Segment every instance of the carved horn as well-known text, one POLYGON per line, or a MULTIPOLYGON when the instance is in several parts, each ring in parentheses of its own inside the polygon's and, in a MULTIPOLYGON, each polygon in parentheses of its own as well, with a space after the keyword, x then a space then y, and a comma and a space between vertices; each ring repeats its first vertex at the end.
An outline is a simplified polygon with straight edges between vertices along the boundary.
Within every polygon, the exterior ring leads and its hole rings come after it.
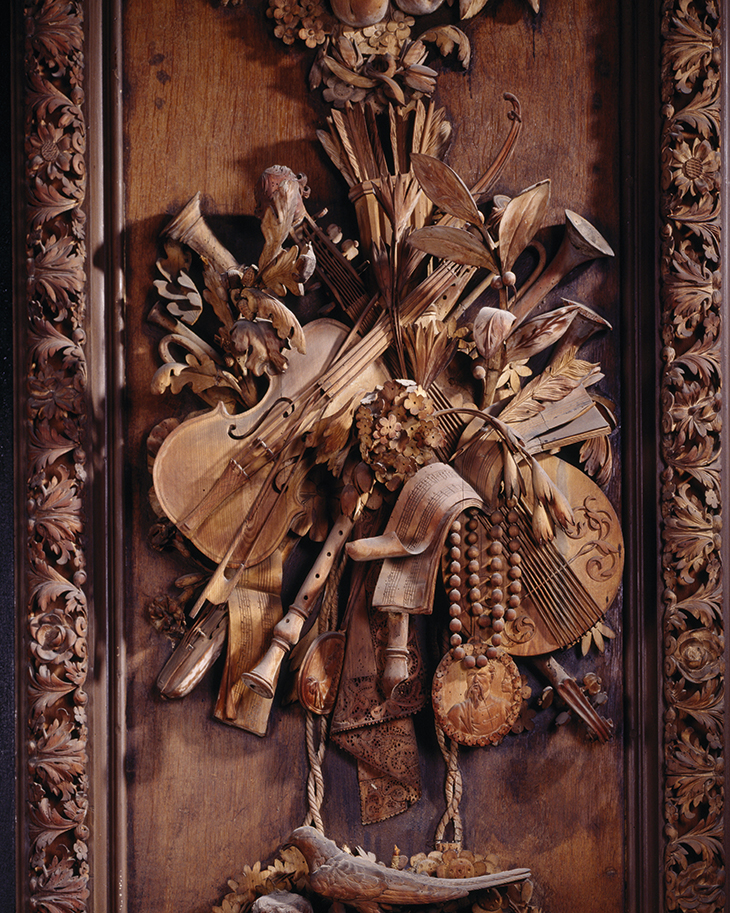
POLYGON ((554 287, 574 269, 581 264, 597 258, 614 256, 614 252, 600 233, 584 218, 572 211, 565 210, 566 228, 564 237, 556 256, 539 278, 518 298, 511 310, 517 319, 516 323, 521 322, 544 298, 554 287))
POLYGON ((223 273, 230 269, 236 268, 239 264, 233 256, 216 237, 208 225, 200 210, 200 192, 197 192, 164 231, 165 235, 188 246, 197 253, 219 273, 223 273))

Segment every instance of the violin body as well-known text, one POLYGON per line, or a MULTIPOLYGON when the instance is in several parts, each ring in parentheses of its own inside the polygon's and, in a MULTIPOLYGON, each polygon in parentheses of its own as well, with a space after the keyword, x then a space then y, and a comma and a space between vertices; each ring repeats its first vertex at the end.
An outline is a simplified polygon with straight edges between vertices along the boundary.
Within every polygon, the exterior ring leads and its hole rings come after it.
POLYGON ((307 355, 291 350, 287 372, 274 376, 264 397, 254 408, 240 415, 231 415, 223 404, 181 423, 163 442, 153 465, 153 489, 164 512, 188 539, 215 563, 221 562, 245 523, 238 545, 229 562, 230 567, 255 565, 270 555, 278 546, 295 520, 306 510, 300 487, 315 459, 305 451, 304 436, 314 423, 338 413, 350 402, 353 413, 363 396, 389 376, 378 359, 373 361, 355 376, 323 393, 316 389, 317 380, 328 373, 349 330, 332 319, 316 320, 304 327, 307 355))
MULTIPOLYGON (((516 553, 520 556, 521 601, 515 620, 507 622, 502 635, 503 647, 514 656, 534 656, 565 648, 575 643, 603 617, 615 598, 622 580, 624 557, 623 539, 618 518, 611 504, 598 486, 581 470, 553 455, 540 454, 536 459, 553 482, 567 498, 574 515, 574 525, 565 530, 556 524, 554 540, 539 544, 532 530, 532 493, 523 495, 514 508, 518 516, 512 534, 508 532, 507 510, 500 490, 502 474, 501 445, 493 440, 484 440, 470 447, 457 461, 458 472, 481 494, 489 510, 499 509, 504 515, 504 543, 517 543, 516 553)), ((482 528, 479 532, 481 559, 480 585, 483 595, 491 592, 487 533, 482 528)), ((505 573, 504 587, 507 594, 509 582, 505 573)))

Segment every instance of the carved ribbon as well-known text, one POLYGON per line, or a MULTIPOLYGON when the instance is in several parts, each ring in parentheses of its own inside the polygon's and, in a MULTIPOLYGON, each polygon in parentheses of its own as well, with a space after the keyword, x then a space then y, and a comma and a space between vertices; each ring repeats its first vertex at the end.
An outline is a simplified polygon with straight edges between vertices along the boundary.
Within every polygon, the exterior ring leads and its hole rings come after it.
POLYGON ((214 713, 217 719, 261 736, 266 733, 273 700, 262 697, 246 686, 241 679, 242 674, 249 671, 262 658, 269 644, 273 629, 284 613, 280 597, 283 575, 282 551, 277 550, 271 557, 246 573, 245 584, 236 586, 228 600, 229 628, 227 657, 214 713))

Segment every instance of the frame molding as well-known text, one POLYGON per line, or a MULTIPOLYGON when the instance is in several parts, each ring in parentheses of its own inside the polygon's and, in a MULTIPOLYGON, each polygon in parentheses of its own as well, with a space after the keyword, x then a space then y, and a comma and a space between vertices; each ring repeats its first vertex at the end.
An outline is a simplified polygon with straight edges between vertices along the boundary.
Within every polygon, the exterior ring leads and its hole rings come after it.
MULTIPOLYGON (((18 673, 18 908, 60 913, 124 908, 124 815, 115 797, 118 778, 110 748, 123 660, 110 664, 108 634, 118 648, 105 569, 119 559, 120 536, 109 535, 103 549, 90 550, 94 531, 105 529, 118 493, 112 440, 122 447, 116 407, 120 385, 113 352, 119 277, 120 185, 106 146, 119 138, 118 73, 109 65, 119 19, 98 0, 34 0, 24 3, 17 24, 25 26, 22 107, 26 140, 16 215, 27 271, 16 280, 16 401, 18 673), (100 264, 89 262, 89 246, 103 250, 100 264), (95 241, 86 242, 88 220, 95 241)), ((655 573, 654 583, 628 583, 637 626, 630 674, 645 705, 635 708, 626 769, 637 776, 631 814, 654 811, 645 833, 629 835, 627 910, 651 910, 657 897, 665 910, 725 910, 723 880, 726 806, 724 801, 725 675, 728 659, 724 638, 728 565, 722 559, 722 483, 728 455, 721 451, 721 386, 728 331, 721 320, 720 265, 726 242, 721 235, 719 165, 722 142, 721 11, 716 0, 664 0, 652 17, 625 3, 630 54, 641 54, 639 28, 651 18, 660 52, 661 87, 660 134, 653 167, 659 166, 662 194, 634 190, 633 206, 653 200, 660 251, 660 299, 655 321, 661 354, 659 447, 662 477, 656 475, 655 437, 638 423, 650 413, 645 390, 628 435, 644 473, 629 495, 652 502, 638 516, 662 515, 659 568, 633 567, 642 578, 655 573), (644 659, 641 637, 654 633, 653 586, 661 594, 659 666, 652 667, 653 643, 644 659), (651 696, 663 702, 663 732, 652 731, 651 696), (663 837, 661 873, 652 870, 652 851, 663 837), (658 778, 654 757, 663 757, 664 774, 658 778)), ((637 358, 648 339, 644 314, 632 331, 637 358)), ((647 294, 646 267, 633 286, 647 294)), ((654 549, 638 547, 647 565, 654 549)), ((646 542, 654 528, 634 534, 646 542)))
POLYGON ((661 509, 662 525, 661 552, 664 726, 664 880, 666 909, 724 909, 724 720, 725 622, 723 609, 721 394, 724 355, 721 342, 721 257, 720 182, 722 34, 717 3, 665 0, 661 10, 660 285, 660 337, 662 368, 660 387, 661 509))

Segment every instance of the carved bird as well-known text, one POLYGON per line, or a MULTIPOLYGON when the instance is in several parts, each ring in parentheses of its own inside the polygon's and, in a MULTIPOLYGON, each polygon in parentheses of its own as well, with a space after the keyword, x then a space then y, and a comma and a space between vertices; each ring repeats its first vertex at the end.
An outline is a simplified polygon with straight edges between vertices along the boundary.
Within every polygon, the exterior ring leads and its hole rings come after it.
POLYGON ((471 892, 526 880, 530 875, 530 870, 523 868, 464 879, 443 879, 401 871, 378 864, 365 857, 351 855, 339 849, 336 844, 311 827, 303 826, 293 831, 288 842, 300 850, 307 862, 311 889, 320 896, 352 906, 361 913, 380 913, 383 905, 420 905, 443 902, 465 897, 471 892))

